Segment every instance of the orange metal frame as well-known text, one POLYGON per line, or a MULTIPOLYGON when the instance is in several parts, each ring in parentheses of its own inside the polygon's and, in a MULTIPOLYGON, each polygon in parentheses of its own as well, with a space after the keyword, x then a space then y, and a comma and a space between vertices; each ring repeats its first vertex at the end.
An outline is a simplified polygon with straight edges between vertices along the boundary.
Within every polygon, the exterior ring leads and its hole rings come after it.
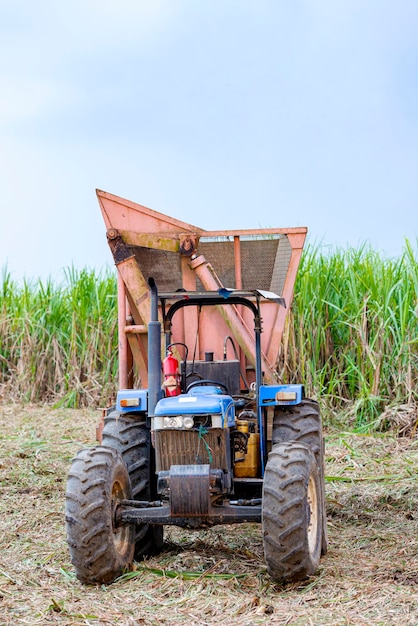
MULTIPOLYGON (((118 273, 119 384, 120 388, 131 388, 133 384, 132 372, 134 363, 143 387, 147 387, 147 325, 150 318, 150 301, 147 280, 132 251, 136 248, 149 249, 178 253, 182 284, 172 286, 172 290, 182 288, 188 291, 196 290, 197 280, 207 290, 216 290, 223 286, 213 266, 199 252, 199 238, 227 238, 233 242, 234 258, 235 288, 241 289, 243 271, 241 253, 241 238, 258 236, 267 238, 279 235, 287 237, 291 252, 281 294, 287 303, 287 309, 268 301, 262 302, 263 333, 261 342, 262 352, 262 363, 265 383, 276 382, 275 366, 279 355, 286 316, 292 300, 296 276, 307 231, 306 227, 207 231, 106 192, 97 190, 97 194, 118 273), (114 240, 127 248, 122 255, 115 254, 114 240)), ((236 307, 224 306, 213 310, 208 307, 199 314, 185 309, 172 326, 172 340, 194 346, 197 353, 197 358, 203 358, 205 351, 215 352, 215 359, 222 359, 222 348, 226 335, 232 336, 239 347, 241 363, 250 369, 254 361, 254 342, 249 311, 241 311, 236 307)))

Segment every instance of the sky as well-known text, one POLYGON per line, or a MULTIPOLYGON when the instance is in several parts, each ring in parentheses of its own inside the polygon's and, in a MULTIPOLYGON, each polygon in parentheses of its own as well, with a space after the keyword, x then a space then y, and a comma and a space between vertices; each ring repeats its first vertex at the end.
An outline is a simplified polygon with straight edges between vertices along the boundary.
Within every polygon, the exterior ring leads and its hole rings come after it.
POLYGON ((410 0, 62 0, 0 0, 0 189, 1 225, 0 270, 7 270, 14 279, 59 278, 68 267, 100 269, 113 266, 95 190, 101 189, 208 230, 308 226, 309 242, 325 251, 367 244, 389 257, 401 255, 406 237, 416 249, 418 231, 418 1, 410 0))

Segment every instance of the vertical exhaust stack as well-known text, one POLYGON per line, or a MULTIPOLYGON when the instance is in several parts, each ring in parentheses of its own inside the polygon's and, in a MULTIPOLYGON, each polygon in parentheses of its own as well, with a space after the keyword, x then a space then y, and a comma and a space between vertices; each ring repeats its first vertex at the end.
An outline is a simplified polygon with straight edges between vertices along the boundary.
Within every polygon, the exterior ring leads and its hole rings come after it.
POLYGON ((153 418, 156 405, 161 396, 161 371, 162 367, 161 358, 161 324, 158 319, 158 290, 154 279, 151 276, 148 281, 151 298, 151 318, 148 324, 148 415, 153 418))

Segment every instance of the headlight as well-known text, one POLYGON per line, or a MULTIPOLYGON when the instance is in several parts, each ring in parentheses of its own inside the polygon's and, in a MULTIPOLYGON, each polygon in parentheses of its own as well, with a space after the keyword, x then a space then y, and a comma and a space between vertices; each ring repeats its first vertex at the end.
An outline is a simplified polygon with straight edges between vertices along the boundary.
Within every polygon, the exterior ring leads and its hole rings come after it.
POLYGON ((194 427, 194 421, 193 417, 189 416, 183 416, 174 416, 164 417, 164 428, 168 428, 179 429, 183 428, 190 429, 194 427))
POLYGON ((183 421, 182 416, 172 416, 168 417, 164 417, 164 428, 182 428, 183 426, 183 421))
POLYGON ((188 429, 193 428, 194 424, 194 421, 193 417, 188 416, 184 416, 186 417, 183 417, 183 426, 188 429))

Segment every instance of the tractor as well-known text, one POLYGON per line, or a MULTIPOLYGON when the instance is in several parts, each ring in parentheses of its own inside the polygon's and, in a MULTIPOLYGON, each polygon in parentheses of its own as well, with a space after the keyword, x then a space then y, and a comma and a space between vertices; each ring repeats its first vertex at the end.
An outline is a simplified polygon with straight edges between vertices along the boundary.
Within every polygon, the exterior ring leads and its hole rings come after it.
MULTIPOLYGON (((120 383, 115 403, 105 410, 97 432, 98 444, 81 450, 72 461, 67 478, 65 519, 70 556, 78 579, 85 584, 108 584, 130 569, 134 561, 162 552, 164 526, 173 525, 186 529, 202 529, 222 524, 261 523, 265 561, 270 577, 281 583, 303 580, 316 572, 321 557, 327 550, 326 514, 324 479, 324 442, 318 402, 305 397, 303 384, 282 384, 263 342, 264 310, 268 319, 284 321, 280 314, 289 304, 283 296, 266 288, 266 277, 259 288, 252 286, 242 273, 228 288, 198 249, 206 231, 176 222, 177 229, 167 230, 167 217, 101 191, 97 195, 107 209, 114 204, 119 221, 104 210, 108 241, 118 270, 120 383), (140 214, 139 226, 126 225, 120 206, 140 214), (166 218, 164 237, 151 221, 166 218), (181 261, 172 270, 173 256, 181 261), (165 289, 181 276, 174 288, 165 289), (158 258, 148 260, 154 251, 158 258), (156 239, 150 242, 155 228, 156 239)), ((272 242, 269 232, 251 240, 261 250, 272 242)), ((245 245, 249 233, 235 235, 245 245)), ((268 288, 276 281, 269 276, 268 288)), ((293 290, 287 282, 287 296, 293 290)))

